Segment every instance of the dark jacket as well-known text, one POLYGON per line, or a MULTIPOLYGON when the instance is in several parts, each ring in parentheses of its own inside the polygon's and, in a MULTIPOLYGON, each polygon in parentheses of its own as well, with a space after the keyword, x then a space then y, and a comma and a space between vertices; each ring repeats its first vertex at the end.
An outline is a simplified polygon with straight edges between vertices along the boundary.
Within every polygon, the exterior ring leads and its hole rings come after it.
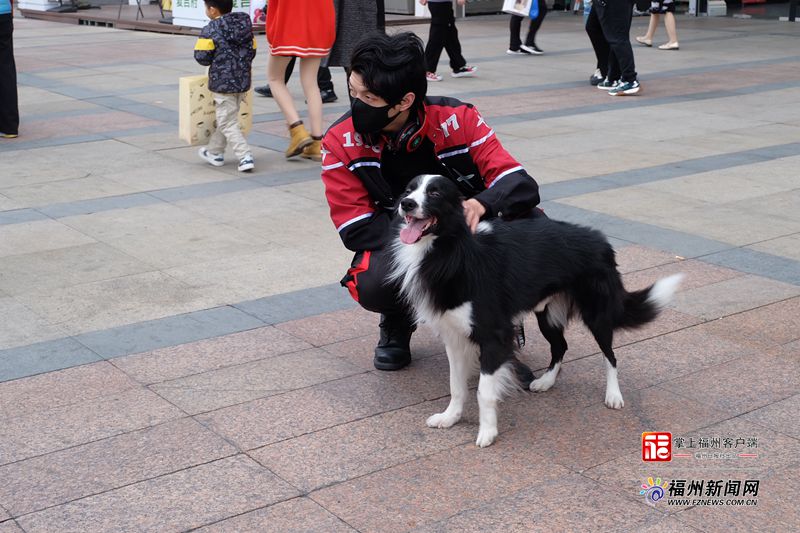
POLYGON ((213 20, 203 28, 196 44, 194 54, 196 61, 202 65, 210 65, 209 74, 209 91, 220 93, 239 93, 249 91, 251 84, 251 69, 252 61, 256 54, 256 44, 249 15, 241 12, 231 12, 213 20))
MULTIPOLYGON (((424 125, 420 131, 433 144, 435 157, 441 163, 440 172, 457 181, 465 196, 475 198, 487 209, 484 218, 500 217, 508 219, 529 215, 540 201, 537 183, 502 146, 491 129, 472 105, 448 97, 427 97, 424 102, 424 125)), ((390 237, 389 229, 397 200, 384 176, 389 169, 383 169, 385 138, 371 145, 354 130, 351 114, 347 112, 325 134, 322 144, 322 176, 331 217, 345 246, 352 251, 380 249, 390 237)), ((395 158, 394 165, 403 163, 395 158)))
POLYGON ((364 36, 376 31, 384 29, 385 23, 384 0, 333 0, 336 11, 336 38, 330 53, 327 65, 348 67, 353 49, 364 36))

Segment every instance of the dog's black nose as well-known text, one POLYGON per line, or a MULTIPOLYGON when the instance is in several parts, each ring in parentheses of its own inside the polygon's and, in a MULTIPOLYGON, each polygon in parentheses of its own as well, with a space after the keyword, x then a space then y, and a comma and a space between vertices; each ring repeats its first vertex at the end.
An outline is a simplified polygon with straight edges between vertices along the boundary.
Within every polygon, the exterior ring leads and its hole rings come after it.
POLYGON ((417 208, 417 204, 415 200, 412 199, 407 197, 401 200, 401 207, 405 212, 409 212, 417 208))

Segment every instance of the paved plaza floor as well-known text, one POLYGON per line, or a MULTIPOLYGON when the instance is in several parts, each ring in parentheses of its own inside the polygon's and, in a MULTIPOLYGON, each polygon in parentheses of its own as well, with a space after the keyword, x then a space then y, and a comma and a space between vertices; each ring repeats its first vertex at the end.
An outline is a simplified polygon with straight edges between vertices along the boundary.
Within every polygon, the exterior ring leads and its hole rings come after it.
MULTIPOLYGON (((413 338, 413 365, 392 374, 371 367, 378 317, 357 308, 338 283, 350 261, 329 219, 317 163, 283 160, 287 132, 273 100, 256 98, 253 145, 257 171, 243 176, 231 165, 207 167, 177 136, 177 77, 203 72, 192 59, 193 38, 17 19, 15 37, 22 121, 19 139, 0 141, 0 533, 164 531, 576 531, 791 531, 800 522, 800 24, 678 16, 680 52, 635 47, 642 92, 636 97, 612 98, 587 84, 595 62, 579 16, 551 12, 539 35, 542 57, 507 56, 508 17, 481 16, 457 22, 466 58, 480 69, 475 79, 451 79, 443 57, 444 81, 428 89, 475 103, 504 144, 540 182, 544 208, 551 217, 597 226, 609 234, 628 288, 640 288, 669 273, 684 272, 687 279, 670 308, 652 325, 616 338, 624 408, 616 412, 603 406, 605 379, 602 357, 582 326, 568 330, 569 350, 556 386, 545 394, 521 393, 501 405, 498 442, 486 449, 476 449, 477 408, 472 398, 463 421, 449 430, 427 429, 423 421, 448 403, 448 371, 442 343, 423 327, 413 338), (671 432, 672 462, 644 462, 642 432, 671 432), (648 504, 645 493, 667 484, 665 498, 648 504)), ((548 348, 531 322, 521 358, 539 373, 549 362, 548 348)), ((328 124, 347 109, 344 73, 333 69, 339 101, 324 107, 328 124)), ((267 57, 263 41, 255 66, 255 83, 264 83, 267 57)), ((635 18, 632 35, 643 34, 647 19, 635 18)), ((407 26, 426 37, 427 25, 407 26)))

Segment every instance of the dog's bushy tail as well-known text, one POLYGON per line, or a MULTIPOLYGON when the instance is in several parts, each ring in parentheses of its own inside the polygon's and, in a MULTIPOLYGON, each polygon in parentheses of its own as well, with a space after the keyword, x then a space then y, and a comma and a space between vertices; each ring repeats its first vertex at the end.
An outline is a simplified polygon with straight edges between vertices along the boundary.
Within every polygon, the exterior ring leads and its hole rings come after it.
POLYGON ((683 274, 675 274, 658 281, 646 289, 626 293, 623 297, 623 307, 621 315, 617 317, 616 328, 637 328, 654 320, 658 315, 670 302, 684 276, 683 274))

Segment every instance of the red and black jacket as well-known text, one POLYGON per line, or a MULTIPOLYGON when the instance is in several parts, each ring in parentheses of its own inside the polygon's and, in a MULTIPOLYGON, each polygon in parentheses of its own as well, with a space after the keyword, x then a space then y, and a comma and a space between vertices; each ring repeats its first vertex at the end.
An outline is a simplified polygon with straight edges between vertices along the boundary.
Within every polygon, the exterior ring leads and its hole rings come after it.
MULTIPOLYGON (((527 215, 540 201, 537 183, 501 145, 494 132, 485 122, 475 107, 452 98, 440 97, 429 97, 424 100, 422 135, 431 141, 443 172, 457 182, 466 196, 476 198, 487 210, 483 218, 501 217, 507 219, 527 215)), ((397 199, 381 173, 381 155, 387 143, 382 137, 369 145, 354 129, 350 111, 329 128, 322 142, 322 177, 332 220, 345 246, 354 251, 379 249, 386 243, 397 199)))

